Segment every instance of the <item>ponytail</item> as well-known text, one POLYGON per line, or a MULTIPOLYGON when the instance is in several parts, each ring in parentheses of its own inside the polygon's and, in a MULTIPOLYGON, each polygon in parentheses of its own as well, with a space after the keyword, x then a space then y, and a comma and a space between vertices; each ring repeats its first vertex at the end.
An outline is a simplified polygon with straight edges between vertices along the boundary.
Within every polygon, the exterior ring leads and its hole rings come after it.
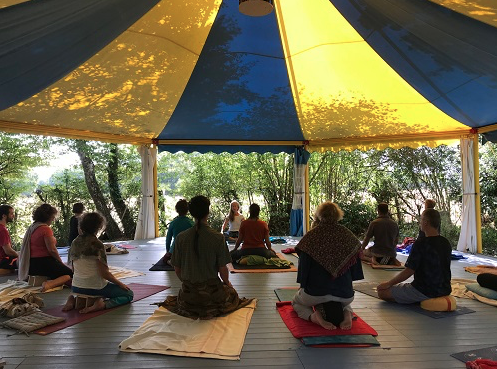
POLYGON ((198 259, 199 256, 199 231, 202 225, 201 220, 205 218, 209 213, 210 202, 208 198, 204 196, 199 195, 192 198, 188 205, 189 210, 191 214, 195 219, 195 233, 193 247, 196 255, 198 259))

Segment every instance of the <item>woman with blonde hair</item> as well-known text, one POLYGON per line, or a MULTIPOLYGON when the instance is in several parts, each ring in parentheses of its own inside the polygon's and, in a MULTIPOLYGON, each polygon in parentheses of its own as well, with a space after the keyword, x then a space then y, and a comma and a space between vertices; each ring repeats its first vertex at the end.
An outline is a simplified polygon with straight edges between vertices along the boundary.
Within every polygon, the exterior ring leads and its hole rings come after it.
POLYGON ((296 247, 299 259, 297 282, 301 283, 300 287, 292 302, 293 307, 300 318, 311 321, 327 329, 334 329, 338 327, 346 330, 351 329, 353 313, 351 306, 354 296, 352 281, 364 278, 359 257, 362 245, 352 232, 337 222, 343 218, 343 212, 337 204, 330 202, 325 202, 318 207, 315 217, 316 221, 314 226, 301 240, 296 247))
POLYGON ((245 219, 243 215, 241 215, 239 211, 240 209, 240 205, 238 201, 234 200, 230 204, 230 210, 228 215, 225 219, 221 228, 221 231, 225 236, 226 241, 236 241, 239 235, 239 231, 242 221, 245 219), (227 226, 229 226, 227 232, 224 232, 227 226))

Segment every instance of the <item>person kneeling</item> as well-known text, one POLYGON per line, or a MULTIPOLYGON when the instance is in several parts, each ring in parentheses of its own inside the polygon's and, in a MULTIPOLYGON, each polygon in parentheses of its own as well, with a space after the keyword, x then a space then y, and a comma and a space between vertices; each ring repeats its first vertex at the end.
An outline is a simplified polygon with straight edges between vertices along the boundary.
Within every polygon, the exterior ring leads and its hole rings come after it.
POLYGON ((378 284, 377 289, 379 298, 388 301, 393 301, 404 304, 410 304, 420 302, 432 298, 450 295, 451 291, 451 272, 450 268, 452 248, 448 240, 439 234, 438 230, 440 225, 440 213, 434 209, 427 209, 422 213, 420 226, 427 237, 419 239, 413 245, 408 259, 405 264, 406 268, 389 281, 378 284), (401 283, 409 278, 414 275, 414 279, 412 283, 401 283))
POLYGON ((299 256, 299 262, 297 280, 300 284, 300 288, 294 297, 292 304, 295 311, 300 318, 311 321, 327 329, 331 330, 338 327, 345 330, 351 329, 353 314, 351 304, 354 298, 353 280, 363 279, 362 265, 359 259, 361 244, 351 231, 337 222, 343 217, 343 212, 335 203, 325 202, 318 207, 315 218, 317 219, 316 226, 307 233, 296 246, 296 250, 299 256))
MULTIPOLYGON (((74 272, 72 284, 72 291, 75 293, 96 296, 102 296, 109 299, 105 301, 101 298, 96 299, 93 305, 80 310, 80 313, 84 313, 111 308, 131 302, 133 298, 133 293, 130 288, 121 282, 110 272, 108 267, 104 244, 96 237, 97 233, 105 227, 105 220, 98 212, 84 214, 80 223, 80 228, 82 232, 72 243, 69 253, 69 261, 73 266, 74 272)), ((71 294, 62 310, 65 311, 72 310, 75 306, 75 298, 71 294)))

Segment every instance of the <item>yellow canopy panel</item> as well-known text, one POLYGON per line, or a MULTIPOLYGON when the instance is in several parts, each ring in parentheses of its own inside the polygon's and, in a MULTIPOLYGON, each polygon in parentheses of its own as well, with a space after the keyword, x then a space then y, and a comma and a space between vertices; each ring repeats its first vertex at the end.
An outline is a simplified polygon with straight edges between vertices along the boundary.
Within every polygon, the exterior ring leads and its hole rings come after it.
POLYGON ((277 2, 278 17, 290 79, 302 129, 306 139, 310 141, 310 149, 324 150, 339 147, 353 149, 380 148, 390 146, 395 142, 397 146, 437 145, 440 141, 435 138, 417 140, 415 134, 435 136, 443 132, 468 132, 468 127, 458 122, 441 111, 429 102, 394 71, 364 40, 343 17, 328 0, 286 0, 277 2), (290 24, 299 24, 299 27, 289 27, 290 24), (392 138, 380 139, 393 134, 392 138))
POLYGON ((149 141, 159 134, 173 112, 194 68, 218 10, 221 0, 196 0, 192 1, 161 1, 149 12, 107 46, 74 71, 41 92, 15 106, 0 112, 0 128, 12 129, 13 122, 27 133, 44 133, 47 127, 51 134, 79 138, 78 130, 94 132, 89 137, 104 140, 134 142, 149 141))

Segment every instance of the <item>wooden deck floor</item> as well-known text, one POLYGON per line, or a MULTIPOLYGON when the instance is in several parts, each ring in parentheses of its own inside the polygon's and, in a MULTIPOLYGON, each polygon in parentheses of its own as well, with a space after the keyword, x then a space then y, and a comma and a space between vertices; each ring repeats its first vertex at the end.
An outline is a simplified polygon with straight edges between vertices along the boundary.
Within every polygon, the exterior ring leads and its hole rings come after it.
MULTIPOLYGON (((170 289, 132 304, 44 337, 33 334, 29 337, 21 334, 6 337, 11 331, 0 329, 0 355, 7 363, 6 368, 58 369, 77 368, 191 368, 196 367, 224 368, 247 367, 274 368, 278 367, 315 369, 328 368, 408 369, 465 368, 464 363, 452 358, 449 354, 468 350, 497 345, 497 308, 470 300, 460 299, 459 304, 476 310, 476 313, 441 319, 434 319, 376 299, 357 292, 353 305, 355 312, 378 331, 381 346, 370 348, 307 348, 290 334, 275 309, 276 298, 274 288, 296 285, 296 273, 250 274, 231 274, 231 281, 241 296, 258 298, 258 306, 253 316, 243 349, 240 361, 187 358, 148 354, 123 353, 118 350, 118 344, 140 326, 153 312, 156 307, 149 304, 160 301, 168 294, 176 294, 180 284, 173 272, 148 272, 149 267, 160 258, 164 251, 164 237, 155 240, 129 242, 137 247, 128 254, 109 256, 109 264, 143 272, 147 275, 124 280, 127 284, 132 282, 168 285, 170 289)), ((464 272, 463 266, 480 263, 478 257, 468 261, 452 261, 453 278, 475 279, 476 275, 464 272)), ((64 304, 70 290, 65 290, 43 295, 47 308, 64 304)), ((369 269, 364 267, 366 280, 379 282, 390 278, 395 272, 369 269)), ((285 245, 275 245, 276 251, 289 245, 285 245)), ((497 263, 497 259, 487 258, 489 262, 497 263)), ((0 282, 4 282, 9 278, 1 277, 0 282)))

